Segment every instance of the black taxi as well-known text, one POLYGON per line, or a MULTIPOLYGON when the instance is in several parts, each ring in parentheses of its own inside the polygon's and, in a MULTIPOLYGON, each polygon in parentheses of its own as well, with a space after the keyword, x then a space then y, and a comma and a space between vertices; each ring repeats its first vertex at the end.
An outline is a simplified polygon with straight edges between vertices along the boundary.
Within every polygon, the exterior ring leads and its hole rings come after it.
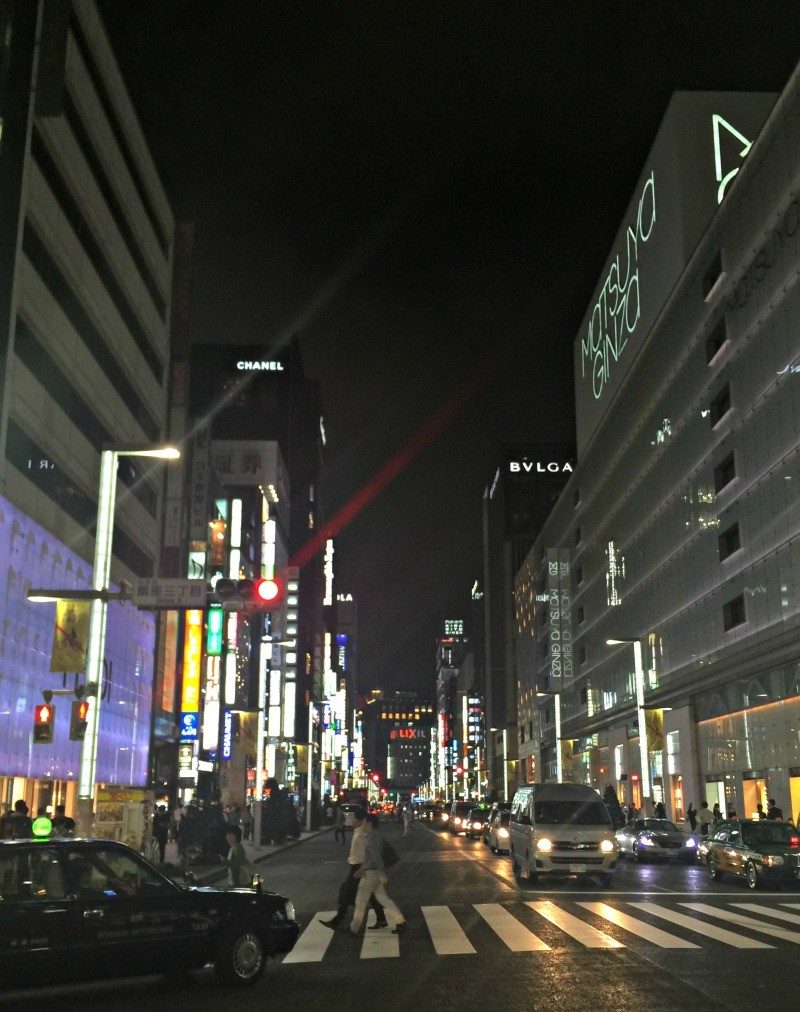
POLYGON ((712 878, 718 881, 725 872, 744 878, 749 888, 756 889, 767 882, 800 884, 800 831, 792 825, 778 821, 756 820, 734 820, 721 823, 714 829, 711 837, 704 842, 705 859, 712 878))
POLYGON ((46 838, 0 841, 0 988, 187 970, 213 963, 218 977, 227 985, 246 986, 255 982, 263 972, 268 957, 290 952, 300 932, 292 903, 280 895, 255 888, 224 890, 180 885, 166 877, 134 851, 122 844, 98 839, 46 838))

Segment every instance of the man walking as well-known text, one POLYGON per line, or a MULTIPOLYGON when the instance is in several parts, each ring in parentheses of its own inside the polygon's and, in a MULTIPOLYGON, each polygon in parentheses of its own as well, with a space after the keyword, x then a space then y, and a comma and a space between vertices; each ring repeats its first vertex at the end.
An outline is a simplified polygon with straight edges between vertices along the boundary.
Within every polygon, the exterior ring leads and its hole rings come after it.
POLYGON ((713 824, 714 820, 712 813, 709 809, 706 800, 703 800, 698 815, 698 820, 702 837, 707 837, 709 833, 709 827, 713 824))
POLYGON ((386 925, 386 912, 391 918, 393 923, 392 934, 400 934, 407 924, 401 911, 387 893, 385 888, 387 877, 383 857, 383 839, 379 831, 379 820, 377 815, 370 814, 366 816, 365 836, 366 842, 364 860, 356 875, 359 881, 350 931, 356 935, 361 934, 361 926, 365 918, 367 903, 377 897, 385 911, 383 924, 386 925))
MULTIPOLYGON (((343 920, 349 907, 355 903, 359 882, 355 875, 360 869, 365 857, 366 844, 365 813, 362 808, 358 807, 353 810, 353 832, 348 859, 349 869, 349 874, 340 887, 338 903, 336 914, 329 920, 319 920, 323 925, 335 930, 343 920)), ((387 927, 387 923, 383 908, 373 894, 369 901, 376 914, 377 921, 373 928, 387 927)))

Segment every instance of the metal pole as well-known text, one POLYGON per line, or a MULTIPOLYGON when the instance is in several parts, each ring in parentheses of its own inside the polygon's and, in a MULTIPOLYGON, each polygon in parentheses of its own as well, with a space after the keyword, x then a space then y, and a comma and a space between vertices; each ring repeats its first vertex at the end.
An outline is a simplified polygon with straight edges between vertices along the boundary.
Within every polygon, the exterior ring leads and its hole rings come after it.
POLYGON ((642 802, 645 815, 650 815, 649 806, 651 793, 649 759, 644 702, 644 676, 641 641, 637 638, 633 643, 634 651, 635 677, 639 738, 639 744, 641 771, 642 802))
POLYGON ((480 804, 482 799, 481 776, 481 750, 479 744, 476 748, 477 770, 477 799, 480 804))
MULTIPOLYGON (((82 744, 79 770, 77 815, 79 835, 90 836, 93 816, 93 800, 95 789, 97 752, 99 733, 107 615, 107 601, 98 598, 91 603, 89 634, 87 648, 86 671, 87 682, 96 686, 96 695, 88 697, 87 727, 82 744)), ((115 450, 102 450, 101 457, 92 587, 96 592, 107 589, 110 576, 118 456, 115 450)))
POLYGON ((260 645, 257 721, 255 787, 253 818, 253 838, 256 846, 260 846, 261 840, 262 804, 264 779, 263 775, 265 754, 265 730, 267 679, 267 650, 271 660, 272 646, 263 642, 260 645))
POLYGON ((554 697, 555 729, 556 737, 556 763, 557 783, 563 783, 563 761, 561 735, 561 717, 560 694, 555 692, 554 697))
POLYGON ((312 827, 313 782, 314 735, 314 706, 313 701, 309 701, 308 729, 308 746, 307 763, 306 786, 306 830, 310 832, 312 827))
POLYGON ((507 728, 503 728, 503 770, 504 792, 504 801, 508 803, 508 763, 507 754, 508 750, 507 743, 507 728))

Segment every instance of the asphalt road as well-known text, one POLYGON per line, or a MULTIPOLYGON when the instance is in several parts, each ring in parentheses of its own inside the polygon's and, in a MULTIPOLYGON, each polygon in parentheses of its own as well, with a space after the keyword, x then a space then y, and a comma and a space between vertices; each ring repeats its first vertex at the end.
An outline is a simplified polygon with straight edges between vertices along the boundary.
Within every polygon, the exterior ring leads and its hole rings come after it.
POLYGON ((263 864, 265 885, 293 899, 304 932, 292 957, 270 967, 256 987, 235 994, 221 990, 207 970, 170 984, 158 977, 8 996, 0 1006, 44 1001, 95 1009, 227 1009, 272 1008, 351 1009, 365 1006, 383 1010, 475 1010, 487 1008, 672 1010, 751 1009, 762 1001, 795 1003, 800 981, 800 891, 751 891, 731 878, 715 884, 701 866, 622 864, 610 889, 587 880, 520 888, 514 883, 508 858, 492 856, 482 843, 416 826, 409 839, 402 839, 400 828, 389 824, 384 831, 403 857, 392 871, 388 889, 408 919, 408 930, 399 938, 382 929, 354 939, 345 929, 331 932, 317 924, 317 918, 334 908, 339 883, 346 872, 344 853, 329 832, 273 857, 263 864))

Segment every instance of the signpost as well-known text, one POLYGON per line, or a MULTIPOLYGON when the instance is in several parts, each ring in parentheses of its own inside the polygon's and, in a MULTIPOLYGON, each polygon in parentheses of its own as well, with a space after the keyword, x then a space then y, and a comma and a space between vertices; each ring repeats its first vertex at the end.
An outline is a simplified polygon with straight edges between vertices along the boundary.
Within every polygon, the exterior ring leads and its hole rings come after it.
POLYGON ((205 607, 208 590, 206 582, 201 580, 163 578, 138 579, 132 587, 132 601, 137 608, 152 610, 168 610, 185 608, 194 609, 201 609, 205 607))

